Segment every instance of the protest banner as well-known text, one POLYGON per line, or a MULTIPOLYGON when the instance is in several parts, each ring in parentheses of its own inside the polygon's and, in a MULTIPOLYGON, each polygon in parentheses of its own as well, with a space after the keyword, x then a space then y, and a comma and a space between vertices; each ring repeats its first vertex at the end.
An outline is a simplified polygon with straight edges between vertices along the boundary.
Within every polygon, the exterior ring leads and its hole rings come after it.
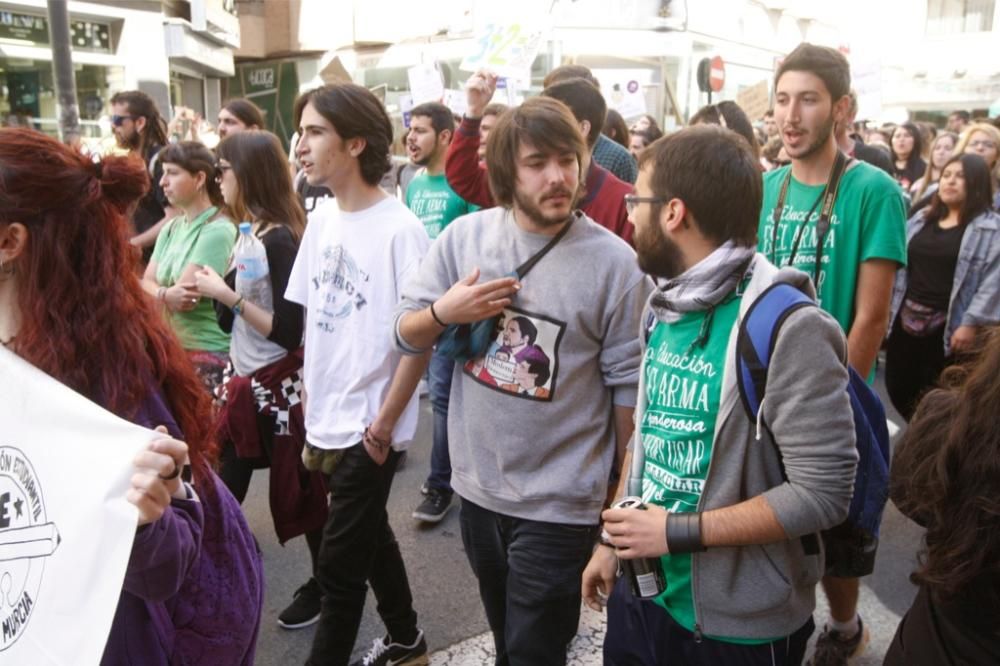
POLYGON ((736 102, 752 123, 762 119, 765 112, 771 108, 770 98, 769 85, 767 80, 762 80, 752 86, 741 87, 736 98, 736 102))
POLYGON ((413 104, 417 105, 427 102, 441 102, 445 91, 443 79, 440 71, 434 63, 415 65, 407 70, 408 81, 413 104))
POLYGON ((100 663, 117 605, 137 525, 137 509, 124 498, 133 472, 132 459, 157 434, 116 417, 6 350, 0 347, 0 663, 63 666, 100 663))
POLYGON ((460 69, 467 71, 475 71, 486 68, 500 76, 525 78, 526 73, 530 73, 530 69, 541 46, 544 33, 544 29, 515 23, 510 24, 490 23, 476 34, 476 52, 467 56, 460 65, 460 69))

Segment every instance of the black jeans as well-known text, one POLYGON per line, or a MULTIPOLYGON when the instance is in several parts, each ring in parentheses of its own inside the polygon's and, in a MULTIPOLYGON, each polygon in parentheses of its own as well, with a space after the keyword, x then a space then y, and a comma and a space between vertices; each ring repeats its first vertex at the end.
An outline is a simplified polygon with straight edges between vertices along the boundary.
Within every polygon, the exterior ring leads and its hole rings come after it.
POLYGON ((580 613, 582 572, 591 555, 597 534, 597 526, 556 524, 517 518, 492 512, 463 498, 460 519, 463 543, 471 566, 478 579, 480 594, 495 642, 497 666, 544 666, 565 664, 568 644, 576 634, 580 613))
POLYGON ((335 666, 348 664, 360 625, 367 591, 366 581, 372 587, 377 603, 377 610, 393 641, 410 644, 417 635, 417 620, 403 559, 388 520, 386 504, 399 455, 397 451, 391 451, 385 463, 380 467, 370 457, 363 444, 359 443, 348 449, 328 479, 330 498, 329 517, 324 528, 316 576, 323 593, 320 619, 307 664, 315 666, 335 666))
POLYGON ((910 420, 922 395, 936 384, 943 369, 949 364, 944 355, 943 330, 925 337, 915 337, 904 331, 898 317, 886 344, 886 388, 892 404, 906 421, 910 420))
POLYGON ((641 600, 634 597, 623 578, 619 578, 608 601, 607 612, 608 621, 603 653, 605 666, 796 666, 802 662, 808 641, 815 627, 812 617, 790 636, 769 643, 754 645, 742 645, 701 637, 700 641, 695 641, 693 633, 676 622, 664 608, 649 600, 641 600))

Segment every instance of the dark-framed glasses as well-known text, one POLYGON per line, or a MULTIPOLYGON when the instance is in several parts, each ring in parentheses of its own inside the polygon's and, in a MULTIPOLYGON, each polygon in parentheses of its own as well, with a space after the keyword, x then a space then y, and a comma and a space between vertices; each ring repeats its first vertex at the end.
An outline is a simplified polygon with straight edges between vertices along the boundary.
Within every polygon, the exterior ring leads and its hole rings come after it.
POLYGON ((124 122, 126 120, 131 120, 135 117, 128 115, 111 115, 111 121, 112 125, 116 127, 120 127, 124 122))
POLYGON ((633 194, 629 194, 624 196, 627 214, 631 216, 639 205, 643 203, 664 203, 670 200, 665 197, 643 197, 633 194))

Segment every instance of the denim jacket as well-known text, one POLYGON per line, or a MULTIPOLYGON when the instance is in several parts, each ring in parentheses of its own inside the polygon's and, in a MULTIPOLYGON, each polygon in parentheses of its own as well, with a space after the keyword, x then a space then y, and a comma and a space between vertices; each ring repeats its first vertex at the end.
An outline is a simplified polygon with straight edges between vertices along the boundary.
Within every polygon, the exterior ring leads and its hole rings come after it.
MULTIPOLYGON (((988 210, 969 222, 962 240, 952 286, 944 335, 944 349, 946 356, 951 354, 950 339, 959 326, 984 326, 1000 324, 1000 215, 988 210)), ((900 268, 896 274, 891 306, 890 333, 903 303, 908 287, 907 268, 900 268)), ((924 227, 926 210, 916 213, 907 223, 907 244, 924 227)))

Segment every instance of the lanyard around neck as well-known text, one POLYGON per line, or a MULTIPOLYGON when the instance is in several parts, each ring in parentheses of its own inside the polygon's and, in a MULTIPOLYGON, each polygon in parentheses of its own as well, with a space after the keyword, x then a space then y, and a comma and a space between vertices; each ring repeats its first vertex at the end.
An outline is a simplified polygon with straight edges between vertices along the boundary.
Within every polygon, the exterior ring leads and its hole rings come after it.
MULTIPOLYGON (((838 150, 836 159, 828 181, 823 190, 797 228, 791 252, 786 265, 793 265, 802 237, 811 218, 822 200, 823 205, 820 216, 816 223, 817 237, 817 253, 813 279, 815 285, 818 280, 823 245, 830 226, 831 218, 842 176, 851 160, 838 150)), ((772 232, 771 261, 777 265, 777 238, 778 228, 792 176, 790 167, 780 190, 778 199, 772 213, 772 232)))

